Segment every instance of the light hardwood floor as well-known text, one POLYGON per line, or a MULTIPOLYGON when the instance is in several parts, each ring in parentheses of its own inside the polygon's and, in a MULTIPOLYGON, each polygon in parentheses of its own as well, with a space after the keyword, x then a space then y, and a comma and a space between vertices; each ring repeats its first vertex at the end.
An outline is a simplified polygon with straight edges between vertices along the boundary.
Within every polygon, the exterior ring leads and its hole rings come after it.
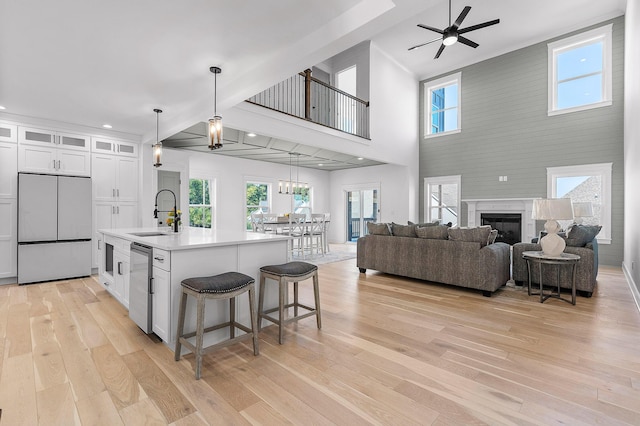
MULTIPOLYGON (((506 287, 487 299, 478 292, 394 277, 374 272, 359 275, 354 259, 320 266, 320 277, 323 329, 318 331, 313 317, 287 327, 284 345, 278 345, 275 325, 263 329, 260 338, 260 356, 254 357, 248 341, 205 356, 202 380, 195 381, 192 354, 175 363, 170 348, 143 334, 128 318, 126 310, 92 278, 22 286, 0 286, 0 425, 72 424, 127 425, 154 424, 349 424, 447 425, 472 424, 640 424, 640 316, 620 270, 601 266, 596 293, 589 300, 579 296, 576 307, 554 299, 541 304, 520 288, 506 287)), ((301 299, 312 303, 311 283, 301 285, 301 299)))

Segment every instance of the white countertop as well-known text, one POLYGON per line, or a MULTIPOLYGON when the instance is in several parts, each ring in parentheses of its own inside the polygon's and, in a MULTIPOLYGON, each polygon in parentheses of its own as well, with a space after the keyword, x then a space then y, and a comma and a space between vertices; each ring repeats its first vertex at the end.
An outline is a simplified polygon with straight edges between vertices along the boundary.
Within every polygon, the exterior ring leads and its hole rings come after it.
POLYGON ((146 245, 152 247, 170 251, 177 250, 185 250, 197 248, 233 245, 262 243, 274 241, 282 241, 291 238, 284 235, 280 235, 240 231, 218 230, 214 230, 199 228, 191 228, 187 227, 178 233, 169 232, 165 229, 150 227, 152 228, 131 228, 103 229, 98 231, 106 235, 111 236, 146 245), (164 234, 159 236, 138 236, 132 234, 136 233, 150 233, 152 232, 161 232, 164 234))

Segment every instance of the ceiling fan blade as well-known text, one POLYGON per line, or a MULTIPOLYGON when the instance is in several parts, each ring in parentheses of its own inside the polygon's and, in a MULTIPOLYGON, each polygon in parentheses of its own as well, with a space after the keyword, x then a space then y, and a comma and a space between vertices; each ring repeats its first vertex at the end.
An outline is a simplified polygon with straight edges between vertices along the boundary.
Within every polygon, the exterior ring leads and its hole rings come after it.
POLYGON ((434 58, 434 59, 438 59, 441 54, 445 48, 446 46, 443 44, 442 44, 436 54, 434 58))
POLYGON ((437 38, 432 40, 415 46, 411 47, 408 49, 409 51, 426 45, 437 41, 441 41, 443 39, 440 37, 437 38))
POLYGON ((494 19, 496 20, 489 21, 479 24, 468 27, 462 29, 458 29, 458 34, 462 34, 468 32, 486 27, 500 23, 500 19, 494 19))
POLYGON ((436 33, 443 34, 444 32, 445 31, 436 28, 421 24, 417 24, 417 26, 422 28, 425 29, 436 32, 436 33))
POLYGON ((465 7, 456 20, 451 27, 453 29, 457 29, 465 18, 469 12, 471 8, 470 6, 465 6, 465 7))
POLYGON ((458 42, 464 44, 473 48, 476 48, 480 45, 466 38, 459 35, 458 36, 458 42))

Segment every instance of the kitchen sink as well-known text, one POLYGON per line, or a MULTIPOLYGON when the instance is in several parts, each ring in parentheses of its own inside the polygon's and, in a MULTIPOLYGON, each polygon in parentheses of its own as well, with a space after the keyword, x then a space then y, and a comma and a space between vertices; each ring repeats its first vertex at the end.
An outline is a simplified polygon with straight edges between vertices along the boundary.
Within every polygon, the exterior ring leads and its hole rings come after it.
POLYGON ((171 233, 155 231, 149 231, 145 232, 140 232, 130 233, 130 235, 132 235, 140 237, 144 237, 163 236, 167 236, 171 235, 171 233))

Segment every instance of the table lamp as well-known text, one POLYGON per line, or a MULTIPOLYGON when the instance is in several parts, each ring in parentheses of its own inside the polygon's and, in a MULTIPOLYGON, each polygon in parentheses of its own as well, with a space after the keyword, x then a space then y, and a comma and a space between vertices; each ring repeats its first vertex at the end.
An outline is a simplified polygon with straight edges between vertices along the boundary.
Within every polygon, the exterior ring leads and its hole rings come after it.
POLYGON ((564 239, 557 234, 561 228, 556 220, 569 220, 573 219, 573 210, 570 198, 558 198, 556 199, 536 199, 533 203, 532 218, 538 220, 546 220, 544 228, 547 233, 540 241, 543 253, 549 256, 559 256, 564 250, 566 246, 564 239))
POLYGON ((588 217, 592 217, 593 213, 592 202, 575 202, 573 205, 574 224, 580 224, 583 222, 583 218, 588 217))

